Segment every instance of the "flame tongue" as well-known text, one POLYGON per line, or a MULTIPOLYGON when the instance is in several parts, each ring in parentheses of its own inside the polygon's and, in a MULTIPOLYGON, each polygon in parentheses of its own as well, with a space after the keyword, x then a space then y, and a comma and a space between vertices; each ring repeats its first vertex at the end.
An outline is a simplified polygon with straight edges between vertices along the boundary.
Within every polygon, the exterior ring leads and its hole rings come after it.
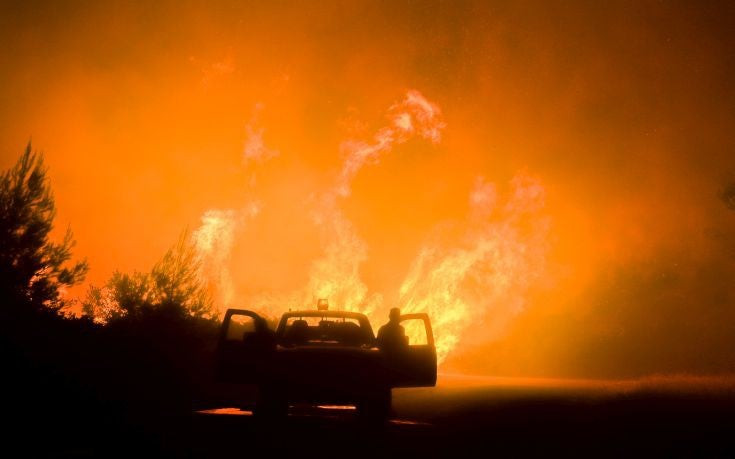
MULTIPOLYGON (((399 305, 404 313, 427 312, 432 320, 439 361, 443 361, 461 341, 477 336, 487 339, 496 339, 507 322, 523 308, 526 290, 544 269, 546 219, 540 214, 543 207, 543 189, 537 181, 524 174, 518 174, 510 183, 509 192, 502 196, 495 185, 479 178, 469 196, 470 213, 460 227, 461 239, 459 243, 431 243, 421 248, 399 290, 399 305)), ((445 126, 440 109, 417 91, 408 91, 404 98, 387 109, 387 124, 378 129, 369 141, 347 140, 340 145, 344 160, 334 184, 310 201, 312 222, 320 229, 323 254, 311 263, 305 288, 288 293, 268 293, 249 299, 247 303, 271 316, 276 316, 290 307, 301 308, 310 306, 319 298, 327 298, 334 308, 364 312, 376 327, 386 320, 388 307, 380 294, 370 292, 360 276, 360 267, 368 256, 368 246, 342 211, 341 202, 350 196, 353 179, 365 165, 377 162, 400 145, 416 137, 438 144, 445 126)), ((222 312, 233 302, 236 292, 229 269, 233 244, 246 217, 255 218, 260 206, 252 205, 242 210, 209 210, 202 217, 202 226, 192 234, 204 263, 202 274, 217 293, 222 312)), ((246 143, 246 155, 263 161, 275 156, 263 143, 262 129, 250 130, 251 141, 246 143)), ((415 340, 424 332, 417 327, 406 327, 411 340, 415 340)))
POLYGON ((319 208, 314 212, 313 219, 322 229, 325 243, 323 256, 312 264, 307 292, 316 297, 327 297, 343 309, 360 311, 371 316, 381 309, 382 296, 378 294, 368 295, 368 288, 360 278, 360 266, 367 258, 367 245, 357 233, 352 224, 343 214, 339 206, 339 198, 349 197, 352 181, 361 168, 369 162, 377 161, 381 155, 387 154, 396 146, 418 135, 435 143, 440 140, 440 132, 444 126, 439 108, 427 100, 418 91, 409 91, 403 100, 391 106, 388 111, 389 124, 377 130, 371 142, 349 140, 342 143, 341 150, 346 155, 336 185, 322 196, 319 208))
MULTIPOLYGON (((547 222, 539 213, 543 206, 543 189, 538 182, 524 175, 518 175, 512 180, 510 197, 503 207, 497 208, 495 186, 479 179, 469 198, 475 225, 469 225, 461 247, 426 246, 420 251, 400 289, 400 297, 404 312, 429 312, 435 331, 438 360, 442 361, 468 332, 481 333, 486 340, 496 339, 506 322, 523 309, 525 295, 531 283, 543 271, 547 222), (521 233, 521 216, 531 217, 534 229, 530 236, 521 233), (485 330, 471 330, 483 326, 485 330)), ((418 338, 416 329, 413 338, 418 338)))

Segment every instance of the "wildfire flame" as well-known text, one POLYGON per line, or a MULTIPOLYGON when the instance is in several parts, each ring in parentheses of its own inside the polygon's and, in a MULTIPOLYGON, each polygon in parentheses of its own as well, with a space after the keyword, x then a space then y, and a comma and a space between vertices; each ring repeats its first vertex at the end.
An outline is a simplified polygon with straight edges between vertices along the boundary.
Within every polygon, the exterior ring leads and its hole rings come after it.
POLYGON ((395 147, 417 135, 434 143, 440 141, 440 133, 444 126, 439 108, 427 100, 417 91, 409 91, 403 100, 392 105, 388 111, 388 124, 377 131, 370 142, 347 140, 340 145, 345 158, 336 185, 322 196, 318 207, 313 215, 313 220, 321 228, 325 244, 323 257, 313 262, 306 297, 329 298, 342 309, 359 311, 369 315, 376 314, 382 303, 382 298, 379 294, 368 295, 368 289, 359 276, 360 265, 367 259, 367 245, 359 236, 351 223, 343 214, 337 199, 349 197, 352 180, 365 164, 378 161, 381 155, 387 154, 395 147))
MULTIPOLYGON (((539 182, 526 174, 519 174, 511 180, 508 193, 500 193, 495 185, 479 177, 469 196, 470 214, 461 224, 463 234, 460 244, 443 243, 440 234, 421 248, 401 285, 398 297, 403 313, 427 312, 431 318, 440 363, 463 340, 478 336, 488 339, 497 338, 508 321, 524 307, 524 296, 531 283, 543 272, 547 221, 543 216, 544 189, 539 182)), ((387 110, 387 123, 368 140, 346 140, 339 145, 344 159, 333 186, 312 198, 311 216, 321 235, 323 254, 311 263, 307 284, 299 291, 276 294, 269 292, 247 302, 254 308, 273 318, 289 307, 304 308, 314 304, 317 298, 327 298, 334 307, 366 313, 375 326, 385 320, 388 307, 379 293, 370 291, 360 276, 360 267, 368 258, 368 247, 339 205, 351 195, 352 180, 364 166, 379 162, 380 158, 412 138, 421 138, 432 144, 440 143, 444 124, 440 108, 417 91, 412 90, 387 110)), ((240 210, 209 210, 202 217, 202 224, 192 235, 203 261, 202 275, 217 294, 222 312, 233 302, 236 290, 227 267, 238 228, 245 218, 256 218, 260 207, 255 206, 240 210)), ((262 129, 249 128, 245 156, 264 161, 276 155, 263 144, 262 129)), ((413 342, 424 333, 419 327, 409 326, 406 331, 413 342)))
POLYGON ((226 309, 231 305, 235 295, 235 290, 228 264, 238 225, 242 224, 245 218, 254 217, 258 214, 259 210, 257 203, 251 203, 239 212, 231 209, 227 210, 219 210, 215 209, 206 211, 201 218, 201 225, 192 235, 193 241, 201 262, 201 276, 205 281, 210 290, 215 293, 217 301, 221 309, 226 309))
MULTIPOLYGON (((428 245, 421 249, 400 289, 400 296, 403 312, 428 312, 435 330, 438 360, 442 361, 472 327, 481 330, 484 340, 496 339, 506 322, 524 308, 524 293, 543 270, 547 221, 537 213, 543 208, 543 189, 538 182, 527 176, 519 175, 511 181, 511 194, 504 206, 498 206, 496 187, 480 178, 470 195, 472 214, 461 246, 445 248, 440 245, 428 245), (524 233, 524 226, 530 223, 532 229, 524 233)), ((419 339, 423 331, 414 327, 407 330, 411 339, 419 339)))

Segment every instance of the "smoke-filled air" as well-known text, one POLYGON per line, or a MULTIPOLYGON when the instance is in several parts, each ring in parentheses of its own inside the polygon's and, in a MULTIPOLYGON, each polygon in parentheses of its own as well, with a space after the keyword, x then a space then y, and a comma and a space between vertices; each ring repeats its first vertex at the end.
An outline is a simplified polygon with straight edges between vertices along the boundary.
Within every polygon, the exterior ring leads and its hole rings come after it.
POLYGON ((274 323, 284 311, 315 308, 318 300, 327 299, 331 308, 365 312, 375 330, 387 320, 390 308, 430 313, 440 372, 511 376, 626 377, 659 374, 721 374, 735 372, 735 203, 735 40, 722 9, 693 8, 694 4, 639 2, 608 4, 562 2, 545 10, 513 3, 487 7, 484 2, 339 2, 228 4, 207 8, 204 3, 120 3, 114 8, 81 3, 60 18, 53 3, 27 8, 22 4, 0 5, 0 37, 6 49, 0 56, 0 167, 8 169, 28 142, 43 152, 57 201, 56 237, 72 225, 77 243, 74 253, 89 260, 87 283, 63 292, 67 299, 82 298, 90 285, 101 285, 115 271, 147 270, 185 232, 198 260, 198 273, 220 318, 228 308, 253 309, 274 323))

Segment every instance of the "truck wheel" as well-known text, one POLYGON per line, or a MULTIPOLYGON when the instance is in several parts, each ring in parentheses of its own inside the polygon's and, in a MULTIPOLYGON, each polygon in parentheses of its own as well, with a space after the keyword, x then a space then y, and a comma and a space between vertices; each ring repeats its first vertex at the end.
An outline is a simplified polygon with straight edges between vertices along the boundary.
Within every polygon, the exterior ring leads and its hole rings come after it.
POLYGON ((288 413, 288 404, 286 399, 277 391, 272 389, 265 389, 261 388, 258 392, 254 414, 257 418, 265 420, 277 420, 285 418, 288 413))
POLYGON ((386 421, 390 415, 391 407, 391 392, 390 387, 386 389, 381 389, 362 398, 358 407, 360 417, 365 421, 372 423, 381 423, 386 421))

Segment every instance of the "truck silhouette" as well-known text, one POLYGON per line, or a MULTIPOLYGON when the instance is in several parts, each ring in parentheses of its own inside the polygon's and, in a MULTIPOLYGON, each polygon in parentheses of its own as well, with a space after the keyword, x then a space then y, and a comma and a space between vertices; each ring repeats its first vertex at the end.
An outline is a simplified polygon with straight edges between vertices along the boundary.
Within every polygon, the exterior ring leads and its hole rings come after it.
POLYGON ((369 320, 364 314, 348 311, 327 310, 325 302, 320 300, 318 309, 288 312, 283 314, 275 331, 269 329, 265 320, 254 312, 240 309, 228 309, 222 323, 217 353, 217 372, 219 381, 257 386, 257 397, 254 412, 256 416, 269 418, 286 416, 290 404, 300 403, 317 404, 354 405, 363 418, 375 420, 385 419, 391 411, 391 388, 431 386, 436 385, 437 361, 431 325, 427 314, 421 313, 400 315, 399 322, 413 329, 412 336, 423 335, 423 339, 411 342, 405 337, 405 345, 393 348, 379 348, 369 320))

